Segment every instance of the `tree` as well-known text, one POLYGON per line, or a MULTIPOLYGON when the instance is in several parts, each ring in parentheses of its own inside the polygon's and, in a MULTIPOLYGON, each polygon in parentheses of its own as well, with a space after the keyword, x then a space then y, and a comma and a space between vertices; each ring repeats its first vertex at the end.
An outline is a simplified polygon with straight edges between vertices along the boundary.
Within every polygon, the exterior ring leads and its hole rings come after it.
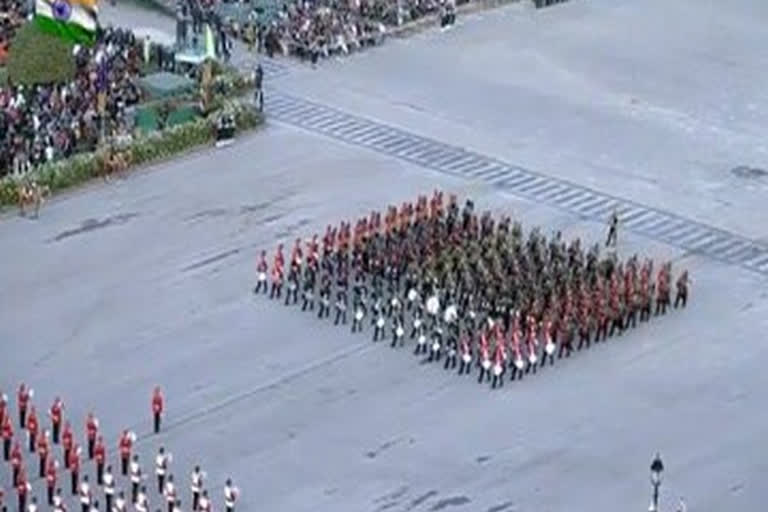
POLYGON ((75 74, 76 67, 72 44, 56 36, 42 32, 34 22, 28 22, 18 30, 12 41, 7 65, 8 77, 16 84, 33 85, 47 83, 58 83, 72 80, 75 74))

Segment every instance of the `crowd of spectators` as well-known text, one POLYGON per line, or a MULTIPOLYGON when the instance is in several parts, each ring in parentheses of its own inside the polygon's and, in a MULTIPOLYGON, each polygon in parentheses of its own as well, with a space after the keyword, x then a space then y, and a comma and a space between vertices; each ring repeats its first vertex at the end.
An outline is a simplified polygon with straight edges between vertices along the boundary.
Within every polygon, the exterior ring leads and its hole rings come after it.
POLYGON ((139 39, 130 31, 114 28, 108 28, 100 32, 96 43, 92 47, 75 46, 73 50, 75 61, 75 74, 73 79, 65 83, 45 84, 30 86, 15 84, 9 79, 7 85, 0 85, 0 178, 10 173, 21 174, 38 165, 83 151, 92 151, 103 137, 130 136, 133 123, 132 107, 143 99, 139 79, 148 62, 155 64, 174 60, 162 48, 139 39))
MULTIPOLYGON (((275 0, 247 0, 238 2, 221 0, 187 0, 193 19, 212 19, 219 30, 223 24, 227 33, 248 43, 250 47, 272 56, 276 54, 291 55, 314 61, 334 55, 342 55, 380 43, 391 28, 433 14, 437 14, 456 6, 456 0, 293 0, 279 3, 275 0)), ((469 0, 459 0, 459 4, 469 0)))
POLYGON ((7 58, 10 41, 18 28, 23 24, 28 14, 28 7, 29 3, 25 0, 0 0, 0 67, 4 64, 7 58))

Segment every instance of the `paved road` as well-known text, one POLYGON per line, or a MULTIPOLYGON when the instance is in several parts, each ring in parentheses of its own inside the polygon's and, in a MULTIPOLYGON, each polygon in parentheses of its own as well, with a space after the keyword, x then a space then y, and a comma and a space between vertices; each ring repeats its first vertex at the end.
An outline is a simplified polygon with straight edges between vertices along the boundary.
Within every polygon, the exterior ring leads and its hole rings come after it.
POLYGON ((325 224, 440 186, 475 197, 480 205, 594 241, 604 233, 596 215, 554 200, 566 191, 505 189, 486 174, 457 160, 452 174, 416 147, 393 140, 371 140, 358 131, 343 142, 338 117, 296 116, 289 102, 315 101, 358 117, 428 138, 444 150, 459 146, 479 160, 576 185, 572 191, 630 201, 633 207, 674 217, 761 248, 766 224, 754 221, 765 215, 763 182, 734 177, 719 168, 742 164, 767 168, 754 132, 763 125, 760 97, 760 57, 747 11, 762 9, 756 2, 736 1, 731 11, 713 17, 719 39, 706 46, 692 28, 707 15, 674 9, 662 16, 679 29, 660 41, 658 3, 598 2, 572 3, 539 15, 518 7, 468 18, 449 33, 428 32, 316 70, 297 67, 274 83, 283 98, 271 107, 281 119, 227 150, 203 152, 137 172, 124 181, 90 186, 53 200, 38 222, 8 216, 0 225, 0 241, 9 251, 0 270, 2 284, 0 386, 7 390, 23 379, 34 383, 40 404, 61 392, 78 420, 92 407, 111 437, 126 424, 146 435, 149 392, 156 382, 165 386, 169 401, 169 431, 159 438, 143 437, 140 445, 145 459, 163 442, 175 453, 174 466, 186 474, 195 460, 207 467, 216 495, 225 476, 233 475, 245 492, 241 510, 434 511, 552 511, 638 509, 648 504, 647 467, 656 448, 666 456, 665 505, 684 493, 692 510, 757 510, 768 497, 763 481, 768 465, 760 455, 768 420, 760 395, 768 381, 762 368, 767 352, 761 336, 768 326, 765 278, 746 264, 651 233, 624 235, 621 253, 641 252, 689 266, 695 279, 692 307, 496 394, 391 350, 249 295, 256 250, 324 229, 325 224), (734 137, 707 138, 705 130, 669 127, 660 111, 644 106, 641 120, 627 120, 626 104, 605 102, 596 85, 686 113, 734 137), (720 67, 732 69, 727 81, 743 88, 735 92, 713 79, 720 67), (632 68, 654 62, 656 74, 630 78, 632 68), (734 122, 717 113, 727 108, 739 113, 734 122), (635 173, 632 180, 619 184, 615 176, 635 173), (680 75, 698 85, 695 96, 680 75), (697 159, 686 172, 669 172, 697 159), (685 63, 698 72, 674 71, 685 63), (559 55, 561 67, 545 66, 559 55))

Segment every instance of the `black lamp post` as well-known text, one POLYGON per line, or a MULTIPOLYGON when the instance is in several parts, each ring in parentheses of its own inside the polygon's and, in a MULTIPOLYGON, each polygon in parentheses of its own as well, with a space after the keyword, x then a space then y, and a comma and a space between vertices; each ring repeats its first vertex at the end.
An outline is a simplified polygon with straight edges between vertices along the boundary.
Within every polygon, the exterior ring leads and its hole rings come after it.
POLYGON ((661 483, 664 466, 659 453, 657 452, 650 467, 651 475, 651 481, 653 488, 653 494, 651 504, 649 507, 649 512, 658 512, 659 490, 661 483))

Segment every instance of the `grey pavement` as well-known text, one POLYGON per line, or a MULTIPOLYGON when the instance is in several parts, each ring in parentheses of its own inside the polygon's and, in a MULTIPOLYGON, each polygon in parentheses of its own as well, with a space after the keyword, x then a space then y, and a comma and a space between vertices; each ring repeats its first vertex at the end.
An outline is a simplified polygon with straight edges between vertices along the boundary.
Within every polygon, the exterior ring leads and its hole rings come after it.
MULTIPOLYGON (((407 351, 392 350, 250 294, 257 251, 323 230, 325 225, 440 187, 474 197, 478 205, 592 241, 602 239, 604 226, 597 217, 460 172, 449 174, 410 155, 405 147, 389 152, 357 135, 345 140, 319 128, 320 118, 288 116, 284 98, 302 98, 513 166, 711 227, 760 246, 766 242, 766 181, 729 174, 737 164, 768 168, 760 134, 765 132, 763 34, 756 25, 766 8, 756 1, 734 0, 727 11, 714 2, 694 12, 693 3, 576 1, 537 14, 522 5, 466 17, 453 31, 428 31, 351 58, 310 68, 297 65, 272 83, 274 121, 225 150, 207 150, 141 170, 111 184, 96 183, 53 199, 36 222, 7 214, 0 224, 0 239, 7 250, 0 272, 0 386, 10 394, 22 378, 37 388, 35 402, 46 409, 55 394, 62 394, 81 431, 87 409, 96 410, 113 447, 119 428, 136 428, 145 460, 163 443, 174 453, 174 470, 185 483, 194 461, 208 469, 211 491, 220 510, 222 481, 231 474, 244 492, 240 510, 295 511, 589 511, 643 510, 649 499, 648 466, 654 451, 661 450, 667 466, 662 494, 665 511, 683 494, 691 511, 759 510, 768 498, 764 444, 768 418, 764 403, 768 294, 764 275, 652 233, 622 233, 620 253, 638 252, 690 268, 694 281, 691 306, 497 393, 418 361, 407 351), (149 395, 154 384, 162 384, 168 398, 167 432, 149 437, 149 395)), ((10 478, 0 466, 0 486, 10 478)))

